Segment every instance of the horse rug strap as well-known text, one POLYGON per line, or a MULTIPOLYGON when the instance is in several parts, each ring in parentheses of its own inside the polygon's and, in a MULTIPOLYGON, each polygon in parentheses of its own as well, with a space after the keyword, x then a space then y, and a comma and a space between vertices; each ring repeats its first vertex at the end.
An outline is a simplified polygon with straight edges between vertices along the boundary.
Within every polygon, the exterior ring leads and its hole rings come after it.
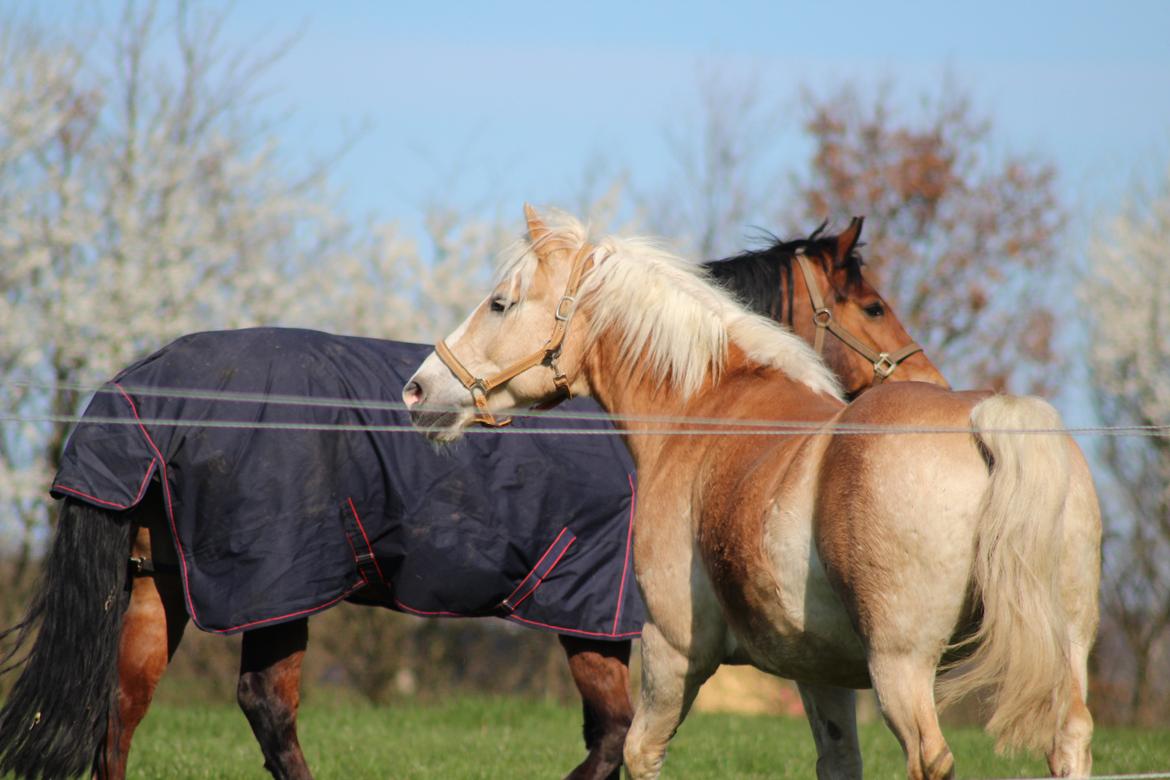
POLYGON ((174 575, 180 573, 180 566, 176 563, 156 561, 147 557, 131 557, 128 561, 128 573, 130 578, 149 577, 159 574, 167 574, 174 575))

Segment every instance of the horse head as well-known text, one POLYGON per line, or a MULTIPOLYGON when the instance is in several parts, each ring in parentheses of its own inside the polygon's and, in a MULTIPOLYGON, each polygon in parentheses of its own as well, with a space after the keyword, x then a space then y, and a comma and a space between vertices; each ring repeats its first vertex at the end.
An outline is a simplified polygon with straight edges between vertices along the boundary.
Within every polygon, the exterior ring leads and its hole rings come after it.
POLYGON ((913 342, 891 306, 867 278, 858 248, 864 219, 857 217, 838 235, 823 235, 823 225, 807 238, 788 242, 777 240, 763 249, 754 250, 705 266, 715 279, 742 297, 755 310, 788 325, 796 334, 814 346, 840 380, 847 397, 854 397, 873 385, 889 381, 922 381, 948 387, 946 380, 918 345, 913 342))
POLYGON ((551 229, 531 206, 524 205, 529 235, 502 264, 493 290, 452 334, 440 342, 404 387, 403 396, 416 425, 437 442, 454 440, 466 426, 477 422, 496 426, 508 423, 495 417, 497 412, 588 392, 576 368, 581 358, 586 315, 577 311, 578 294, 584 275, 593 262, 597 249, 585 242, 584 231, 575 223, 567 229, 551 229))

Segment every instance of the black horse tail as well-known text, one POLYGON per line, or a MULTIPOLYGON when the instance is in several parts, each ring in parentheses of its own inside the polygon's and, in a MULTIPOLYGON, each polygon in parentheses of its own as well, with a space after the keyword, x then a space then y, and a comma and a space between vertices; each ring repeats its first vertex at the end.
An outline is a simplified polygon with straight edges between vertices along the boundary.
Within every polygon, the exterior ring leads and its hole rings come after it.
POLYGON ((23 621, 0 634, 0 640, 12 641, 12 646, 0 654, 0 673, 23 667, 0 713, 0 777, 10 773, 20 778, 68 778, 96 771, 99 749, 103 747, 118 685, 117 659, 124 611, 128 602, 127 576, 132 526, 127 513, 112 512, 67 499, 63 504, 50 551, 33 600, 23 621), (31 649, 23 656, 18 654, 31 642, 31 649))

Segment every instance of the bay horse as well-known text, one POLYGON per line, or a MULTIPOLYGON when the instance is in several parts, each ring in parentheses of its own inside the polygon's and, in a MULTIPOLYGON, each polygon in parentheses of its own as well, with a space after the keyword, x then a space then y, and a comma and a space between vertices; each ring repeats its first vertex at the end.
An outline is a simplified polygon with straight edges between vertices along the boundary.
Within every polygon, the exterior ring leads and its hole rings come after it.
POLYGON ((806 343, 742 306, 686 263, 642 239, 605 238, 591 243, 580 223, 566 215, 550 225, 526 206, 529 243, 503 264, 496 286, 478 308, 423 362, 402 392, 416 426, 435 442, 450 442, 483 415, 549 402, 567 390, 595 397, 622 429, 638 470, 640 494, 635 521, 635 573, 648 611, 642 638, 643 683, 623 753, 632 778, 657 777, 670 741, 702 684, 721 663, 746 663, 798 682, 818 750, 818 777, 861 777, 852 688, 874 687, 882 714, 904 750, 907 776, 915 780, 954 777, 955 761, 938 725, 935 685, 944 701, 979 690, 992 705, 988 728, 1000 744, 1043 751, 1055 776, 1086 776, 1091 770, 1092 719, 1087 708, 1087 658, 1097 627, 1101 529, 1095 490, 1083 457, 1052 406, 1037 398, 953 391, 922 382, 883 384, 846 405, 836 379, 806 343), (691 418, 727 420, 723 436, 685 424, 691 418), (959 670, 936 681, 938 669, 961 658, 959 670))
MULTIPOLYGON (((91 764, 101 777, 123 777, 133 735, 189 622, 160 490, 150 488, 137 508, 119 513, 67 499, 40 592, 25 622, 15 629, 20 638, 29 637, 39 620, 45 627, 43 642, 59 641, 57 648, 34 645, 31 662, 9 700, 7 724, 0 718, 0 766, 21 775, 65 776, 85 772, 91 764), (70 722, 66 713, 42 705, 45 689, 58 691, 57 707, 68 700, 85 710, 70 722), (14 728, 27 708, 39 723, 36 730, 14 728), (116 690, 114 718, 92 703, 106 700, 116 690), (132 567, 100 567, 101 558, 130 559, 132 567), (69 637, 109 637, 109 641, 74 645, 69 637), (129 592, 125 611, 112 609, 125 589, 129 592), (118 539, 94 532, 102 528, 120 528, 118 539), (101 593, 109 602, 95 611, 83 608, 92 601, 102 605, 101 593), (67 733, 40 728, 68 722, 67 733), (110 618, 121 617, 118 629, 110 618)), ((783 242, 706 265, 711 275, 762 312, 787 324, 810 343, 817 343, 846 388, 854 394, 879 381, 915 379, 943 383, 941 375, 911 340, 888 305, 864 278, 857 247, 863 220, 855 219, 839 236, 824 235, 820 228, 807 239, 783 242), (836 337, 821 341, 816 336, 827 331, 836 337)), ((245 632, 238 685, 238 700, 262 748, 266 767, 277 777, 309 776, 296 733, 301 660, 308 644, 307 618, 245 632)), ((559 637, 583 701, 588 756, 569 776, 577 779, 616 776, 633 709, 628 694, 630 640, 611 642, 564 634, 559 637)), ((20 642, 5 657, 12 660, 20 642)))

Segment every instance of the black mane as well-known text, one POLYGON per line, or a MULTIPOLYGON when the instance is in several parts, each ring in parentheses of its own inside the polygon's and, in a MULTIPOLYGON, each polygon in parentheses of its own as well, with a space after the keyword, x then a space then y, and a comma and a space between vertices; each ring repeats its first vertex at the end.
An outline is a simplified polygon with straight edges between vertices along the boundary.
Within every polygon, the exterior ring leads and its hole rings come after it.
MULTIPOLYGON (((800 250, 813 261, 820 262, 829 272, 836 248, 836 237, 823 235, 827 223, 822 223, 807 238, 785 241, 769 233, 763 234, 768 245, 762 248, 749 250, 737 255, 705 263, 704 268, 714 280, 736 295, 755 312, 791 326, 793 305, 793 259, 800 250)), ((860 279, 861 256, 854 249, 842 265, 847 273, 847 284, 851 286, 860 279)))

